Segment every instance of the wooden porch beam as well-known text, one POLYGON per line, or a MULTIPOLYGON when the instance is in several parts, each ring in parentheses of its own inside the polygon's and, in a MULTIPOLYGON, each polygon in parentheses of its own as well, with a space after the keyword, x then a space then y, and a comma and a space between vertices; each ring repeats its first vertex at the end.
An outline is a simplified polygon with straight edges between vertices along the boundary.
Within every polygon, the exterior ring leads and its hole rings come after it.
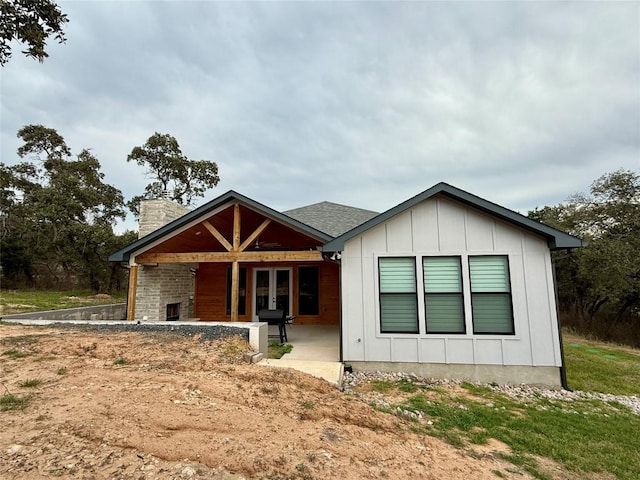
POLYGON ((243 251, 256 240, 256 239, 266 228, 271 222, 271 219, 265 219, 259 227, 240 245, 239 250, 243 251))
POLYGON ((210 222, 206 220, 202 223, 206 229, 216 238, 227 251, 232 251, 232 246, 224 237, 210 222))
POLYGON ((240 236, 241 220, 240 215, 239 204, 235 203, 234 206, 234 212, 233 235, 233 251, 238 252, 240 249, 240 236))
POLYGON ((232 274, 231 297, 231 322, 237 322, 238 320, 239 292, 239 263, 237 260, 232 262, 232 274))
POLYGON ((128 285, 127 306, 127 320, 131 321, 135 320, 135 306, 137 286, 137 280, 138 266, 131 266, 129 270, 129 281, 128 285))
POLYGON ((227 263, 236 262, 276 262, 299 261, 323 261, 322 252, 315 250, 307 251, 259 251, 231 252, 197 252, 175 253, 144 253, 135 258, 138 263, 218 263, 223 262, 227 263))

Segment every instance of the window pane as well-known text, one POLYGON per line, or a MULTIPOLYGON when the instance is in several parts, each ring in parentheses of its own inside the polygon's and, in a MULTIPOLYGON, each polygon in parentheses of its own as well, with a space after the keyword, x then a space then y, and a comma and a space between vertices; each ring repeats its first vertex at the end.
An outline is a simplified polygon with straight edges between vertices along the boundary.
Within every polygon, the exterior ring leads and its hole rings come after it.
POLYGON ((508 263, 506 256, 481 256, 479 257, 469 257, 469 264, 471 284, 471 289, 473 293, 491 292, 510 292, 509 286, 508 263))
POLYGON ((275 308, 284 310, 287 315, 289 314, 289 308, 290 302, 289 295, 290 291, 289 287, 290 281, 290 270, 276 270, 276 290, 275 294, 276 302, 275 308))
POLYGON ((298 296, 298 313, 301 315, 319 315, 319 272, 318 267, 312 266, 308 267, 299 267, 298 274, 298 296))
POLYGON ((403 258, 388 257, 379 259, 380 283, 380 293, 401 293, 416 292, 415 263, 414 258, 403 258))
POLYGON ((465 333, 464 317, 463 310, 463 300, 462 295, 430 294, 425 294, 425 300, 427 331, 429 333, 465 333))
POLYGON ((472 294, 474 333, 514 334, 513 327, 511 307, 510 294, 507 293, 503 294, 472 294))
POLYGON ((380 296, 381 318, 382 323, 381 328, 382 332, 399 332, 418 333, 417 322, 417 298, 415 294, 397 294, 387 295, 383 294, 380 296))
POLYGON ((461 272, 460 257, 423 257, 424 284, 426 293, 438 293, 445 292, 450 293, 454 292, 457 293, 462 291, 461 272))

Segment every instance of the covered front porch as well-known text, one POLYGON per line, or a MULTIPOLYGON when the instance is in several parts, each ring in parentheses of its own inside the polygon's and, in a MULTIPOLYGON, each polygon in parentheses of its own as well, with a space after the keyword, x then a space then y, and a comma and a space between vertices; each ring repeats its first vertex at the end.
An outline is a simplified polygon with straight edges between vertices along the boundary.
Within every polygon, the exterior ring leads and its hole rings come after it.
POLYGON ((256 322, 261 309, 280 309, 295 317, 297 325, 339 325, 339 265, 323 255, 320 247, 331 237, 306 225, 231 191, 216 201, 187 214, 147 235, 114 256, 128 259, 130 275, 127 315, 128 320, 163 320, 236 321, 256 322))

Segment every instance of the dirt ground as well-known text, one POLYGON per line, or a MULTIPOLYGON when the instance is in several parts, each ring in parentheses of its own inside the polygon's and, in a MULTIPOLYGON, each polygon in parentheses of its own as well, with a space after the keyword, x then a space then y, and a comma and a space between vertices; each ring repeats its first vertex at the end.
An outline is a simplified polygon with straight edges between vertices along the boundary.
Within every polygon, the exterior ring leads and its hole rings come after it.
POLYGON ((242 341, 201 342, 169 334, 99 333, 81 330, 0 325, 0 395, 29 399, 22 409, 0 409, 0 479, 76 478, 87 479, 363 479, 367 478, 460 479, 532 478, 495 455, 505 447, 495 442, 476 450, 459 450, 437 439, 412 433, 409 424, 394 416, 381 413, 319 379, 294 371, 244 364, 241 356, 249 347, 242 341))

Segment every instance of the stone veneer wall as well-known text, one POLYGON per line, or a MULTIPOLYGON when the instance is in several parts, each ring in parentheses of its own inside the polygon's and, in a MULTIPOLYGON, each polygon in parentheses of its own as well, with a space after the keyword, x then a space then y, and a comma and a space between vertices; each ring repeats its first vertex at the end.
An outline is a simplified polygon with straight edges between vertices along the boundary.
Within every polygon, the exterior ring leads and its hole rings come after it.
MULTIPOLYGON (((138 279, 136 295, 135 320, 141 320, 145 317, 150 321, 166 321, 166 304, 180 303, 180 320, 186 320, 193 316, 193 302, 195 287, 195 278, 192 274, 192 269, 197 268, 197 264, 161 264, 157 266, 140 266, 138 272, 138 279)), ((185 207, 165 199, 143 200, 140 205, 139 238, 149 234, 190 211, 185 207)))
POLYGON ((195 279, 190 270, 194 268, 194 264, 162 264, 155 267, 143 266, 139 267, 138 278, 138 285, 136 295, 136 305, 135 320, 142 320, 146 316, 148 321, 166 321, 166 304, 180 303, 180 320, 187 320, 193 315, 192 306, 195 283, 195 279))

